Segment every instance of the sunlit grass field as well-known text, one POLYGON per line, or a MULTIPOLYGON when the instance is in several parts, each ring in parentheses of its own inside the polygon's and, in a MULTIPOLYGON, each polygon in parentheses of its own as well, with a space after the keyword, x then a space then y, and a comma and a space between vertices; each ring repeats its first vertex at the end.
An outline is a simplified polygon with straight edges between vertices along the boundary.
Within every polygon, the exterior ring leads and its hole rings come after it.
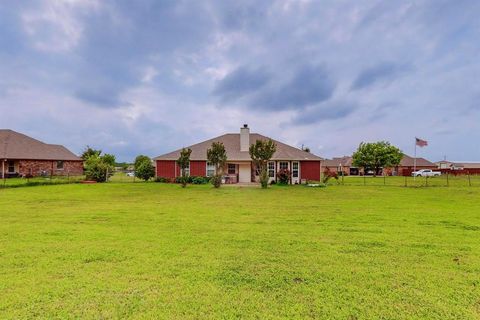
POLYGON ((452 186, 448 188, 405 188, 400 186, 348 185, 345 177, 345 184, 319 188, 275 186, 266 190, 253 187, 225 187, 217 190, 208 185, 183 188, 172 184, 146 183, 73 184, 0 189, 0 319, 51 318, 67 319, 132 318, 157 319, 250 318, 264 319, 283 318, 344 319, 480 319, 480 188, 452 186))

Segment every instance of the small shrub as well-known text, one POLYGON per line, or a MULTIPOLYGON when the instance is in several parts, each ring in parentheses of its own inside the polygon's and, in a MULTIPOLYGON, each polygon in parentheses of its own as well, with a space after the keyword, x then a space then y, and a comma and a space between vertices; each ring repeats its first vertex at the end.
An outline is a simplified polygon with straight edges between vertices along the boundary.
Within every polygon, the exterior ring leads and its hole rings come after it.
POLYGON ((337 172, 330 172, 329 170, 325 170, 324 174, 323 175, 322 180, 321 182, 326 185, 331 178, 334 178, 337 182, 338 184, 339 177, 337 172))
POLYGON ((183 181, 188 184, 188 183, 192 183, 193 179, 193 177, 191 176, 184 176, 186 177, 178 176, 180 177, 176 177, 174 181, 176 183, 180 183, 181 185, 183 181))
POLYGON ((105 182, 108 178, 112 176, 114 172, 114 166, 110 164, 110 158, 105 159, 104 156, 91 155, 84 163, 86 176, 87 180, 93 180, 99 182, 105 182))
POLYGON ((222 176, 220 175, 213 175, 215 176, 211 177, 210 181, 215 188, 219 188, 221 184, 222 180, 222 176))
POLYGON ((146 181, 150 180, 151 178, 155 176, 155 170, 150 158, 146 156, 142 155, 140 155, 136 157, 134 165, 135 167, 135 176, 146 181))
POLYGON ((167 183, 171 181, 167 178, 163 177, 156 177, 154 181, 160 183, 167 183))
POLYGON ((287 169, 281 169, 281 170, 277 172, 277 177, 278 183, 282 185, 286 185, 290 183, 290 171, 287 169))
POLYGON ((211 180, 207 177, 197 176, 193 177, 192 178, 191 184, 192 182, 192 184, 196 184, 200 185, 201 184, 205 184, 209 183, 209 180, 211 180))

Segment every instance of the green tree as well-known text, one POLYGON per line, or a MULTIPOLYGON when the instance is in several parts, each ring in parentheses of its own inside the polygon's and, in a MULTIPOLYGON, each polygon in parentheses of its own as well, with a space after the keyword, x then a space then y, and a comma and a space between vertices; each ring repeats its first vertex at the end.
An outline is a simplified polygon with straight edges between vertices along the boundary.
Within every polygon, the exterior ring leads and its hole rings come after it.
POLYGON ((151 158, 145 155, 139 155, 135 158, 134 163, 134 168, 136 168, 143 163, 149 161, 147 162, 151 162, 151 158))
POLYGON ((189 168, 190 162, 190 157, 192 150, 189 148, 185 149, 183 147, 180 153, 180 157, 177 160, 177 164, 178 164, 181 170, 181 184, 184 189, 187 185, 188 177, 186 169, 189 168))
POLYGON ((370 169, 374 170, 374 176, 380 168, 394 167, 398 165, 402 159, 403 155, 402 151, 398 148, 392 145, 386 141, 378 141, 380 142, 368 143, 362 142, 359 146, 357 150, 352 157, 352 164, 355 166, 364 168, 364 170, 370 169))
POLYGON ((105 155, 101 156, 104 162, 113 167, 115 167, 116 159, 114 155, 110 154, 103 154, 105 155))
POLYGON ((87 145, 82 153, 81 157, 83 160, 87 160, 90 156, 95 155, 100 156, 102 152, 101 150, 94 149, 91 147, 87 145))
POLYGON ((222 142, 213 142, 211 147, 207 151, 207 156, 208 162, 215 166, 215 175, 210 179, 215 188, 219 188, 221 186, 221 182, 224 171, 227 161, 227 157, 225 148, 222 142))
POLYGON ((250 145, 249 152, 252 160, 254 164, 260 173, 260 181, 262 188, 268 188, 268 182, 269 178, 268 173, 268 162, 273 156, 276 151, 276 145, 273 141, 269 139, 270 140, 257 140, 254 144, 250 145))
POLYGON ((109 158, 105 159, 105 157, 97 154, 91 154, 85 161, 84 166, 87 180, 91 180, 99 182, 106 182, 111 175, 112 175, 114 171, 114 167, 111 163, 109 158))
POLYGON ((155 171, 150 158, 144 155, 140 155, 135 158, 134 167, 135 172, 135 176, 146 181, 147 181, 155 175, 155 171))

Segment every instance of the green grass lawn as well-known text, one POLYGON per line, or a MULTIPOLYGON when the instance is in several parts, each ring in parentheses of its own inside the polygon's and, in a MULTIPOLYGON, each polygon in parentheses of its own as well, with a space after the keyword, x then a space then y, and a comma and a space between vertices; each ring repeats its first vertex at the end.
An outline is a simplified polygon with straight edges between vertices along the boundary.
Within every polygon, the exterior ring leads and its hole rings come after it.
POLYGON ((480 188, 414 188, 363 186, 331 186, 326 188, 276 187, 268 189, 226 187, 216 190, 209 186, 190 186, 184 189, 172 184, 144 183, 111 183, 90 185, 73 184, 4 189, 0 190, 0 319, 51 318, 95 318, 195 319, 212 318, 418 319, 479 319, 480 313, 480 188))

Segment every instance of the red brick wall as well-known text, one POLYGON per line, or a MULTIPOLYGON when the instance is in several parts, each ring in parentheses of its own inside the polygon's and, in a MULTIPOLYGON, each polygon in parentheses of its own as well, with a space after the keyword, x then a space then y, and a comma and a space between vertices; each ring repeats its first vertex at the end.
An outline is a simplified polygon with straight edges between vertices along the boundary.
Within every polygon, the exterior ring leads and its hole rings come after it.
MULTIPOLYGON (((400 166, 397 171, 398 173, 398 175, 405 176, 410 176, 411 174, 414 170, 413 166, 400 166)), ((416 169, 417 171, 422 169, 426 169, 437 170, 437 167, 435 166, 417 166, 416 169)))
POLYGON ((190 161, 190 176, 200 176, 205 177, 206 175, 206 161, 190 161))
POLYGON ((19 174, 24 176, 28 175, 37 176, 41 175, 42 171, 45 171, 47 175, 68 175, 72 176, 79 175, 83 175, 83 161, 63 161, 63 169, 57 169, 57 161, 45 160, 19 160, 19 174))
POLYGON ((173 160, 157 160, 156 163, 156 176, 159 177, 171 178, 175 178, 175 172, 176 162, 173 160))
MULTIPOLYGON (((339 167, 335 166, 322 166, 322 170, 323 170, 325 174, 327 172, 331 174, 337 173, 340 174, 339 170, 338 172, 339 167)), ((350 167, 348 166, 342 166, 342 170, 345 176, 350 174, 350 167)))
POLYGON ((300 167, 301 171, 300 173, 301 179, 313 180, 318 181, 320 180, 320 161, 302 161, 300 163, 300 167))

